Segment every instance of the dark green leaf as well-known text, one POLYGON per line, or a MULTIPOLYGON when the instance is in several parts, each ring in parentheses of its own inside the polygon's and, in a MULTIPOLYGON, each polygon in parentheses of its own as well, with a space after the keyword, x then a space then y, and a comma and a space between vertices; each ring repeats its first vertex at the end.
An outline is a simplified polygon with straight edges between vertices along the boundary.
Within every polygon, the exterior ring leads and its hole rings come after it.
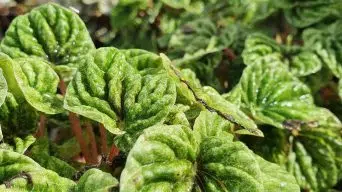
POLYGON ((70 65, 74 67, 78 66, 78 62, 83 55, 87 54, 90 50, 94 49, 94 45, 90 37, 85 25, 78 15, 70 10, 53 3, 49 3, 36 8, 24 15, 16 17, 12 22, 3 39, 0 46, 1 51, 13 58, 19 58, 31 56, 36 56, 47 60, 56 65, 70 65))
POLYGON ((299 191, 298 187, 295 183, 294 178, 274 164, 265 165, 267 162, 256 160, 259 158, 242 143, 232 141, 233 136, 226 134, 222 134, 226 126, 226 122, 218 116, 214 116, 209 112, 203 112, 195 124, 194 134, 189 128, 180 125, 164 126, 154 126, 144 130, 144 132, 139 138, 130 152, 120 180, 120 191, 183 191, 201 190, 208 191, 271 191, 281 188, 284 184, 290 187, 284 187, 283 191, 299 191), (271 177, 274 179, 274 183, 262 182, 271 177), (259 161, 264 169, 264 173, 260 168, 259 161), (207 126, 213 126, 214 130, 210 130, 207 126))
POLYGON ((124 54, 114 48, 102 48, 93 52, 87 56, 84 63, 71 82, 68 87, 65 99, 65 107, 71 111, 101 123, 113 134, 122 134, 124 130, 128 134, 139 134, 143 129, 153 125, 163 123, 168 115, 172 106, 175 102, 176 98, 176 90, 175 83, 168 76, 165 70, 156 68, 149 66, 155 58, 150 54, 142 54, 133 58, 133 56, 126 60, 124 54))
POLYGON ((39 138, 34 144, 30 152, 30 157, 38 163, 43 167, 47 169, 51 170, 59 174, 60 176, 68 178, 72 178, 75 173, 76 173, 76 169, 71 166, 67 163, 51 155, 49 147, 50 147, 49 141, 48 139, 43 137, 44 138, 39 138))
POLYGON ((245 49, 242 54, 245 64, 249 65, 254 63, 269 62, 276 62, 283 63, 289 68, 290 72, 297 76, 306 76, 315 73, 321 69, 322 63, 319 57, 313 52, 307 50, 300 47, 294 46, 286 46, 277 44, 276 41, 262 34, 253 34, 248 37, 245 44, 245 49))
POLYGON ((260 124, 268 124, 280 128, 296 128, 296 126, 310 126, 309 123, 316 123, 319 125, 327 125, 335 127, 340 127, 341 125, 340 121, 327 109, 318 107, 314 104, 312 96, 309 88, 295 77, 283 66, 278 63, 273 63, 262 62, 258 63, 252 64, 245 69, 239 83, 234 91, 239 93, 231 93, 240 95, 242 110, 249 114, 260 124))

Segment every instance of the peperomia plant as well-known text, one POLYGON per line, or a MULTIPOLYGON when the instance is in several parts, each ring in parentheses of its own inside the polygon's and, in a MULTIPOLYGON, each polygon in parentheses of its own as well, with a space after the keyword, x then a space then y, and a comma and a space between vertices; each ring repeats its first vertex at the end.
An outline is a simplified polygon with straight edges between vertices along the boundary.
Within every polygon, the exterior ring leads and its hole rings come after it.
POLYGON ((293 192, 306 191, 315 192, 340 190, 338 183, 342 181, 342 126, 338 93, 342 94, 341 65, 340 27, 341 3, 335 0, 324 2, 313 0, 300 1, 282 0, 276 3, 270 0, 254 1, 186 0, 182 1, 168 0, 155 1, 123 0, 117 3, 111 12, 111 21, 113 40, 102 48, 97 40, 93 42, 86 26, 75 11, 53 3, 44 4, 14 19, 8 28, 0 44, 0 191, 28 191, 95 192, 114 191, 126 192, 167 191, 187 192, 196 191, 238 191, 243 192, 286 191, 293 192))
POLYGON ((233 135, 226 132, 229 126, 229 124, 216 114, 208 111, 202 111, 194 123, 193 130, 188 127, 179 125, 174 125, 154 126, 147 129, 144 132, 139 138, 130 152, 120 180, 120 191, 127 191, 224 191, 299 191, 299 187, 295 183, 294 178, 288 173, 277 165, 270 163, 257 156, 242 143, 237 141, 233 141, 233 135), (271 177, 273 182, 268 182, 271 177))
POLYGON ((317 54, 313 51, 311 51, 295 45, 280 45, 274 40, 262 34, 251 34, 246 40, 246 45, 242 55, 245 64, 248 65, 255 63, 262 62, 282 62, 289 68, 290 72, 297 76, 305 76, 318 72, 322 67, 322 62, 317 54))

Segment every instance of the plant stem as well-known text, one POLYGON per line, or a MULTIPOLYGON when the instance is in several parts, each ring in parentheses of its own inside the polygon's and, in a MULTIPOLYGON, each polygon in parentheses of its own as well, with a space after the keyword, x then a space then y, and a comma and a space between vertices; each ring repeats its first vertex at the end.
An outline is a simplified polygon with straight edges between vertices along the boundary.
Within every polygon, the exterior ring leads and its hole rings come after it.
MULTIPOLYGON (((80 146, 82 153, 83 154, 86 161, 87 162, 91 162, 91 160, 87 146, 85 141, 82 135, 82 130, 79 119, 75 113, 69 112, 69 120, 71 124, 72 131, 76 138, 80 146)), ((65 82, 61 79, 59 85, 60 90, 63 96, 66 92, 66 86, 65 82)))
POLYGON ((45 115, 41 113, 40 116, 39 124, 39 128, 36 134, 36 138, 43 137, 45 134, 46 121, 46 117, 45 115))
POLYGON ((101 142, 101 151, 102 155, 106 155, 108 151, 107 143, 106 132, 105 128, 104 128, 103 124, 100 124, 99 127, 101 142))
POLYGON ((86 128, 87 134, 89 138, 90 145, 91 151, 90 151, 92 159, 92 163, 98 163, 98 156, 97 145, 94 132, 93 133, 93 128, 90 122, 88 121, 87 120, 85 124, 86 128))
POLYGON ((118 156, 120 151, 119 152, 119 148, 118 148, 113 144, 110 150, 109 156, 108 159, 109 162, 112 162, 115 157, 118 156))

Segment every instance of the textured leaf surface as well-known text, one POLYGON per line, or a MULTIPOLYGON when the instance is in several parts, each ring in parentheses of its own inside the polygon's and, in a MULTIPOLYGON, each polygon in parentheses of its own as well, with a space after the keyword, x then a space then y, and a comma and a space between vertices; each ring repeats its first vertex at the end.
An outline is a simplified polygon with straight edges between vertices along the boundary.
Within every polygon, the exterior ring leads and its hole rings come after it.
POLYGON ((16 137, 14 138, 15 148, 15 152, 22 154, 24 154, 29 147, 36 141, 35 137, 31 135, 26 136, 24 139, 18 138, 20 137, 16 137))
MULTIPOLYGON (((156 126, 145 129, 143 134, 139 138, 130 152, 120 180, 120 191, 190 191, 194 190, 215 191, 271 191, 277 188, 281 188, 281 182, 277 181, 272 185, 268 183, 264 187, 263 180, 264 176, 259 166, 256 155, 240 142, 232 142, 233 137, 226 132, 227 122, 214 113, 208 112, 203 112, 196 120, 194 128, 194 133, 188 128, 180 125, 162 126, 156 126)), ((282 170, 275 169, 273 175, 292 187, 284 188, 284 191, 298 191, 299 189, 294 182, 294 178, 282 170)), ((264 174, 267 175, 271 168, 268 167, 264 174)))
POLYGON ((139 138, 130 152, 124 169, 121 175, 120 182, 120 191, 124 192, 145 191, 191 191, 193 180, 193 176, 195 176, 196 172, 194 165, 196 158, 198 149, 198 145, 189 128, 175 125, 171 126, 156 126, 146 129, 142 135, 139 138))
POLYGON ((288 22, 294 26, 300 28, 308 27, 309 26, 317 23, 329 17, 337 18, 340 17, 341 5, 342 5, 340 1, 338 0, 321 1, 317 0, 308 0, 304 1, 296 1, 296 3, 293 3, 293 6, 285 11, 285 16, 288 22))
POLYGON ((207 18, 200 18, 185 23, 178 28, 172 35, 168 47, 169 48, 167 54, 173 61, 172 62, 178 67, 182 69, 189 69, 193 70, 204 85, 208 85, 220 90, 222 87, 216 75, 217 69, 221 62, 223 57, 222 50, 229 48, 239 53, 243 48, 243 44, 246 34, 247 28, 233 23, 228 23, 227 26, 222 29, 218 28, 214 22, 207 18))
POLYGON ((241 97, 241 106, 242 110, 251 115, 258 122, 262 124, 268 124, 280 128, 284 127, 293 120, 298 120, 305 124, 312 122, 316 122, 320 125, 327 125, 337 127, 341 126, 340 122, 329 110, 315 106, 311 94, 310 89, 296 78, 292 74, 288 72, 286 68, 276 63, 260 62, 262 63, 249 65, 244 71, 237 88, 233 91, 238 91, 241 97))
POLYGON ((330 130, 321 128, 321 129, 308 130, 302 131, 298 137, 294 139, 293 148, 289 156, 288 169, 296 177, 297 181, 302 188, 316 191, 320 191, 328 189, 335 185, 337 183, 341 166, 341 157, 342 141, 340 134, 330 130))
POLYGON ((217 30, 215 24, 211 20, 207 19, 198 19, 187 23, 180 27, 172 36, 169 43, 169 48, 175 51, 179 54, 186 54, 184 53, 192 54, 197 51, 202 49, 203 50, 209 50, 215 48, 215 45, 217 45, 217 30))
POLYGON ((9 187, 14 191, 63 191, 67 191, 76 184, 73 181, 59 176, 54 172, 45 169, 31 159, 25 156, 18 153, 13 152, 6 150, 0 150, 0 181, 5 184, 0 185, 0 189, 4 190, 9 187))
POLYGON ((110 174, 102 171, 98 169, 93 168, 85 172, 79 180, 76 187, 71 191, 78 192, 98 192, 111 191, 119 185, 118 181, 110 174))
POLYGON ((49 114, 54 114, 59 113, 63 111, 63 104, 62 100, 60 96, 56 94, 59 81, 59 77, 52 68, 50 64, 39 58, 21 58, 12 60, 7 56, 1 53, 0 58, 0 67, 6 72, 5 76, 10 85, 9 90, 14 93, 16 93, 16 98, 21 99, 23 96, 27 102, 39 111, 49 114))
POLYGON ((18 58, 30 56, 37 56, 50 61, 52 64, 72 65, 76 66, 80 58, 94 48, 93 44, 86 27, 81 19, 73 12, 56 4, 51 3, 43 5, 32 10, 25 15, 16 17, 12 22, 3 39, 0 46, 1 51, 13 58, 18 58))
POLYGON ((188 118, 192 119, 196 118, 201 110, 206 109, 210 111, 216 112, 222 117, 226 120, 240 125, 242 127, 247 130, 244 134, 248 133, 253 135, 262 136, 262 132, 259 131, 257 127, 253 120, 252 120, 238 108, 239 107, 226 100, 214 89, 208 86, 202 88, 199 84, 190 80, 188 81, 186 76, 183 77, 182 73, 169 62, 166 57, 165 62, 166 67, 170 67, 168 70, 170 75, 175 79, 177 88, 177 102, 181 102, 183 104, 191 106, 192 109, 189 110, 191 117, 188 118))
POLYGON ((303 38, 306 48, 314 48, 319 56, 321 57, 323 62, 327 65, 334 75, 342 79, 342 59, 341 48, 342 44, 341 33, 342 21, 336 21, 336 22, 324 27, 318 28, 310 28, 306 29, 303 33, 303 38))
POLYGON ((6 95, 7 97, 7 92, 8 88, 6 80, 4 76, 3 77, 3 73, 1 69, 0 72, 0 108, 1 106, 5 101, 6 95))
POLYGON ((30 157, 38 163, 43 167, 47 169, 51 170, 59 174, 60 176, 68 178, 72 178, 72 176, 76 173, 76 169, 74 168, 70 165, 62 160, 55 157, 50 154, 49 144, 49 140, 46 138, 39 138, 34 144, 30 152, 30 157))
POLYGON ((34 108, 25 102, 18 102, 10 92, 8 92, 5 102, 0 108, 0 121, 5 139, 10 139, 14 137, 14 136, 19 137, 24 137, 32 133, 36 130, 37 126, 38 114, 34 108))
POLYGON ((150 126, 162 123, 166 118, 170 110, 176 99, 176 88, 174 83, 167 75, 165 70, 158 69, 153 69, 150 65, 155 58, 149 54, 143 54, 147 52, 132 52, 131 54, 138 54, 138 56, 131 55, 131 58, 126 61, 124 54, 114 48, 101 48, 88 55, 84 63, 68 87, 65 102, 65 107, 71 111, 104 124, 109 131, 115 134, 122 133, 122 131, 135 134, 150 126))
POLYGON ((226 100, 214 89, 206 86, 207 87, 203 87, 203 91, 205 94, 203 98, 204 102, 205 100, 209 107, 209 108, 213 108, 217 110, 220 114, 222 116, 226 119, 232 122, 242 126, 243 128, 247 130, 247 132, 246 133, 258 136, 263 136, 263 134, 258 128, 254 121, 247 116, 244 112, 239 109, 239 107, 232 103, 226 100))
POLYGON ((266 159, 286 167, 289 172, 293 175, 302 189, 317 191, 325 191, 336 184, 341 167, 341 152, 342 142, 341 135, 338 130, 332 129, 328 127, 304 128, 293 136, 286 130, 272 129, 272 127, 266 127, 263 130, 265 134, 263 141, 255 142, 255 140, 251 140, 248 145, 252 146, 254 151, 266 159))
POLYGON ((201 148, 198 161, 201 167, 198 171, 206 191, 224 191, 228 190, 235 191, 264 191, 264 187, 262 183, 261 171, 254 155, 245 145, 239 142, 233 142, 224 137, 210 137, 203 140, 201 144, 201 148))
POLYGON ((207 137, 222 136, 224 135, 228 140, 232 140, 233 139, 232 135, 227 132, 231 132, 232 124, 225 120, 216 113, 207 111, 202 111, 198 117, 196 119, 193 126, 194 134, 198 142, 201 142, 202 139, 207 137))
POLYGON ((296 182, 295 178, 287 172, 284 168, 279 166, 279 165, 272 163, 269 162, 258 156, 256 158, 260 167, 262 171, 263 184, 265 189, 265 191, 300 191, 300 189, 296 182))
POLYGON ((320 59, 316 54, 316 53, 309 50, 304 50, 303 48, 295 46, 287 46, 278 44, 272 39, 262 34, 251 34, 247 39, 245 43, 245 49, 243 52, 243 57, 245 64, 249 65, 250 64, 264 62, 277 62, 284 63, 294 75, 299 76, 304 76, 315 73, 322 68, 322 63, 320 59))

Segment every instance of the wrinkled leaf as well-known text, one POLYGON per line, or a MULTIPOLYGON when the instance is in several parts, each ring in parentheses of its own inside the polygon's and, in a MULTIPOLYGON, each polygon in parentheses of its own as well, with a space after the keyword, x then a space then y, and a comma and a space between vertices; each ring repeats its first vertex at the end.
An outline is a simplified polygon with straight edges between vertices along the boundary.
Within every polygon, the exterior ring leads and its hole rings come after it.
POLYGON ((0 179, 1 183, 3 183, 0 187, 1 191, 7 189, 6 185, 12 189, 10 190, 17 191, 66 191, 70 190, 75 184, 74 182, 68 179, 61 177, 54 172, 45 169, 31 159, 26 156, 22 155, 18 153, 6 150, 0 150, 0 179))
POLYGON ((47 169, 51 170, 59 174, 60 176, 68 178, 72 178, 76 172, 76 169, 74 168, 70 165, 62 160, 55 157, 50 154, 50 148, 49 150, 50 145, 48 139, 43 137, 44 138, 39 138, 34 144, 31 150, 30 151, 30 157, 38 163, 43 167, 47 169))
POLYGON ((254 63, 269 62, 278 62, 283 63, 289 68, 290 72, 297 76, 305 76, 318 72, 322 67, 322 63, 319 57, 315 53, 297 46, 286 46, 277 44, 276 41, 262 34, 251 34, 247 39, 245 43, 246 48, 243 52, 242 56, 244 60, 245 64, 249 65, 254 63))
POLYGON ((195 162, 198 149, 198 145, 189 128, 175 125, 170 126, 155 126, 144 130, 144 133, 139 138, 130 152, 124 169, 121 175, 120 182, 120 191, 124 192, 145 191, 155 191, 159 190, 164 191, 190 191, 193 183, 193 178, 196 173, 193 163, 195 162))
POLYGON ((85 25, 78 15, 70 10, 53 3, 49 3, 38 7, 32 10, 28 13, 24 15, 16 17, 12 22, 3 39, 0 46, 1 51, 13 58, 19 58, 31 56, 36 56, 47 60, 56 65, 71 65, 73 68, 78 66, 78 62, 83 55, 87 54, 90 50, 94 49, 94 45, 92 41, 85 25))
POLYGON ((289 155, 289 159, 287 165, 289 173, 290 172, 295 176, 299 185, 305 189, 310 189, 314 191, 323 191, 332 187, 336 184, 339 178, 339 174, 341 169, 341 157, 342 141, 341 136, 332 131, 325 129, 315 129, 309 130, 302 131, 298 137, 293 140, 293 148, 289 155))
POLYGON ((327 125, 335 127, 340 127, 341 123, 329 110, 315 106, 311 93, 309 88, 295 77, 283 66, 277 63, 272 63, 263 62, 250 65, 245 69, 239 83, 234 91, 237 91, 240 96, 242 110, 253 117, 259 124, 268 124, 280 128, 287 128, 291 129, 297 126, 310 126, 310 123, 316 123, 319 125, 327 125))
POLYGON ((113 134, 120 134, 124 131, 130 134, 139 134, 143 129, 156 124, 161 124, 166 118, 170 110, 176 99, 176 88, 174 83, 167 75, 166 70, 154 69, 150 69, 148 65, 154 58, 145 54, 135 57, 133 57, 126 61, 124 54, 114 48, 102 48, 93 52, 87 56, 84 63, 68 87, 65 99, 65 105, 66 109, 101 123, 113 134))
POLYGON ((0 54, 0 66, 5 72, 5 77, 9 83, 9 90, 14 93, 16 98, 20 100, 24 99, 37 110, 48 114, 52 114, 61 113, 63 109, 61 96, 56 94, 59 81, 59 77, 47 62, 38 58, 29 57, 25 58, 21 58, 12 60, 7 56, 3 54, 0 54))
POLYGON ((226 100, 214 89, 210 87, 203 87, 203 91, 205 94, 203 98, 204 101, 208 104, 209 108, 213 108, 217 110, 220 114, 222 116, 226 119, 241 126, 248 131, 243 133, 245 134, 250 134, 263 137, 263 134, 258 128, 254 121, 247 116, 244 112, 239 109, 239 107, 232 103, 226 100))
MULTIPOLYGON (((274 184, 273 186, 269 184, 263 185, 263 177, 256 156, 245 145, 240 142, 232 142, 232 136, 219 134, 225 126, 224 120, 216 119, 212 120, 210 112, 202 113, 196 122, 195 137, 189 128, 180 125, 162 126, 155 126, 144 130, 144 132, 139 138, 130 152, 127 161, 125 168, 122 173, 120 183, 120 191, 155 191, 159 190, 164 191, 189 191, 201 189, 207 191, 272 191, 275 187, 279 187, 281 183, 274 184), (218 132, 212 131, 207 128, 201 126, 219 125, 215 127, 218 132)), ((274 170, 273 176, 279 174, 279 180, 287 178, 281 181, 287 183, 292 186, 295 191, 299 191, 292 176, 288 175, 281 177, 281 173, 286 174, 285 171, 278 173, 279 168, 274 170)), ((269 173, 268 169, 265 174, 269 173)))
POLYGON ((97 192, 112 191, 112 189, 118 187, 119 184, 117 180, 110 174, 102 171, 98 169, 93 168, 85 172, 79 180, 76 187, 71 191, 78 192, 97 192))
POLYGON ((201 87, 194 82, 186 80, 187 76, 183 77, 180 71, 171 64, 169 60, 163 56, 164 60, 165 66, 169 72, 170 76, 174 78, 176 82, 177 89, 177 102, 181 102, 183 104, 188 105, 192 108, 189 111, 190 114, 186 116, 190 119, 196 118, 201 110, 206 109, 210 111, 216 112, 226 120, 237 124, 247 130, 247 131, 242 134, 251 134, 259 136, 262 136, 262 132, 258 129, 255 123, 235 105, 226 100, 214 89, 210 87, 201 87), (179 96, 181 101, 178 101, 179 96))
POLYGON ((317 191, 325 191, 335 185, 338 180, 341 168, 342 146, 342 142, 341 135, 338 130, 335 130, 328 127, 304 128, 299 132, 291 134, 288 130, 273 129, 269 126, 264 128, 265 138, 260 138, 261 141, 257 141, 250 138, 243 139, 248 145, 252 147, 254 151, 266 159, 285 167, 295 178, 302 189, 317 191))
POLYGON ((339 78, 342 78, 342 59, 341 44, 342 46, 341 33, 342 21, 338 20, 330 25, 319 28, 309 28, 304 31, 302 36, 305 44, 305 47, 309 48, 313 48, 322 59, 322 60, 329 68, 333 74, 339 78))
POLYGON ((285 10, 285 16, 288 22, 294 26, 300 28, 308 27, 309 26, 317 23, 329 17, 336 18, 340 17, 341 10, 342 6, 342 3, 338 0, 330 0, 326 1, 316 0, 306 0, 304 1, 296 1, 291 8, 285 10))

